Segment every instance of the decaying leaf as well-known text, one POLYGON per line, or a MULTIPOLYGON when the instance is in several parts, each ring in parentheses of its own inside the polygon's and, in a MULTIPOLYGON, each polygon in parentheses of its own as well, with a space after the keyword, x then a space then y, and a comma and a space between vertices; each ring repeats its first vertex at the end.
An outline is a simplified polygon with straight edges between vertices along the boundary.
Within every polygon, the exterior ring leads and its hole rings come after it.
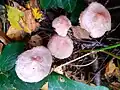
POLYGON ((105 76, 109 76, 110 77, 116 69, 116 65, 112 62, 114 61, 112 59, 107 65, 105 73, 105 76))
POLYGON ((86 30, 83 29, 79 26, 73 26, 72 29, 74 37, 76 37, 78 39, 90 39, 89 34, 86 30))
POLYGON ((10 42, 9 38, 6 36, 4 32, 0 31, 0 41, 6 45, 10 42))
POLYGON ((35 35, 33 36, 32 36, 28 43, 29 44, 29 48, 35 47, 36 46, 40 46, 42 43, 42 39, 39 35, 35 35))
POLYGON ((24 16, 24 20, 28 28, 33 31, 35 30, 35 28, 39 26, 39 23, 36 22, 32 14, 31 10, 27 10, 23 13, 26 14, 24 16))
POLYGON ((22 11, 23 11, 27 10, 22 6, 17 3, 18 2, 12 1, 15 8, 17 8, 22 11))
POLYGON ((14 7, 8 6, 6 4, 7 9, 7 13, 8 19, 12 27, 13 27, 19 30, 23 30, 20 25, 19 22, 20 18, 24 16, 24 13, 18 9, 14 7))
POLYGON ((120 88, 120 83, 116 82, 112 82, 110 86, 112 89, 113 90, 119 90, 120 88))
POLYGON ((23 39, 24 35, 25 32, 22 30, 18 30, 14 28, 11 26, 10 26, 8 30, 6 35, 13 40, 19 40, 23 39))

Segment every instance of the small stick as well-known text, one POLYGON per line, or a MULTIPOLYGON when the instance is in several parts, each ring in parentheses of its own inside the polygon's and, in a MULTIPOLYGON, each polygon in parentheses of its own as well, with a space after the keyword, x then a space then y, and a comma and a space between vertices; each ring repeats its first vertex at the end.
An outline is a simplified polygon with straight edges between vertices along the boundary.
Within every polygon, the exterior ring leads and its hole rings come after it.
POLYGON ((96 53, 96 51, 92 51, 92 52, 86 54, 82 56, 70 61, 63 64, 55 68, 59 68, 67 65, 78 60, 83 58, 91 54, 96 53))
POLYGON ((72 66, 79 67, 83 67, 88 66, 94 63, 97 59, 97 56, 93 61, 87 64, 83 65, 70 65, 72 66))

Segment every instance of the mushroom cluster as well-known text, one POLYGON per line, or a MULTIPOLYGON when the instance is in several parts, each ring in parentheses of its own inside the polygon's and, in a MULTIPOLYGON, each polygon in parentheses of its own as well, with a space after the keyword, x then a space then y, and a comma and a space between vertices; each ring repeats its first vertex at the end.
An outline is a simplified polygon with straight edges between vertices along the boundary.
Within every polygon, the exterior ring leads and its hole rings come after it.
MULTIPOLYGON (((15 70, 17 75, 22 81, 27 82, 33 83, 34 82, 38 82, 45 78, 49 73, 51 68, 52 62, 52 55, 57 58, 62 59, 68 58, 72 53, 74 48, 72 39, 67 35, 69 29, 72 27, 72 30, 74 30, 74 36, 79 39, 82 38, 89 38, 89 34, 94 38, 98 38, 104 35, 106 31, 112 30, 111 29, 111 17, 108 11, 104 6, 99 3, 95 2, 92 2, 80 15, 79 21, 81 28, 78 26, 73 28, 70 21, 66 16, 62 15, 54 19, 52 23, 52 27, 53 27, 57 34, 54 34, 50 39, 47 45, 48 49, 45 47, 44 46, 38 46, 24 52, 20 55, 19 55, 17 59, 16 64, 15 70), (80 32, 76 31, 79 30, 80 30, 80 32), (87 31, 84 31, 85 30, 87 31)), ((37 40, 38 45, 40 45, 40 43, 39 41, 42 40, 38 37, 35 38, 38 38, 38 41, 37 40)), ((35 46, 34 44, 33 46, 35 46)), ((33 39, 34 41, 34 38, 33 39)))
POLYGON ((96 2, 92 2, 80 15, 79 22, 81 27, 89 32, 91 37, 96 38, 98 38, 104 35, 106 31, 110 31, 111 29, 111 17, 109 11, 101 4, 96 2))
POLYGON ((15 70, 17 75, 22 81, 27 82, 33 83, 34 82, 38 82, 43 79, 49 74, 51 67, 52 62, 52 58, 51 54, 49 50, 43 46, 37 46, 30 50, 28 50, 24 52, 20 55, 19 55, 17 59, 16 64, 15 70))
POLYGON ((60 59, 64 59, 67 58, 72 54, 73 50, 73 41, 69 38, 71 37, 67 36, 67 33, 70 27, 72 26, 70 21, 66 16, 62 15, 58 17, 53 20, 52 25, 55 29, 55 32, 56 30, 57 34, 53 35, 49 41, 47 47, 48 45, 48 48, 51 52, 53 56, 60 59))

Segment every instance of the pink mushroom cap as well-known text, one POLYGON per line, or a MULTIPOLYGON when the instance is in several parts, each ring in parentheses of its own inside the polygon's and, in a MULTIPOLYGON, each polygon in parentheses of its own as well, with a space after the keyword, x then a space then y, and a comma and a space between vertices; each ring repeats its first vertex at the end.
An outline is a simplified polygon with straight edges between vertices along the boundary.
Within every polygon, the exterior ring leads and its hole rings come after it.
POLYGON ((49 50, 51 51, 52 55, 56 57, 56 58, 63 59, 67 58, 72 54, 73 50, 73 41, 67 36, 63 37, 58 35, 53 35, 55 36, 51 36, 53 37, 49 40, 48 45, 47 45, 49 50))
POLYGON ((71 24, 70 20, 65 16, 62 15, 54 19, 52 23, 52 27, 54 27, 56 32, 57 32, 58 35, 62 36, 66 36, 69 29, 72 25, 71 24))
POLYGON ((43 46, 37 46, 30 50, 28 50, 19 55, 17 59, 16 64, 15 70, 17 75, 22 81, 31 83, 36 82, 38 82, 45 78, 49 73, 51 68, 52 60, 52 56, 49 50, 43 46))
POLYGON ((101 4, 96 2, 92 2, 80 15, 79 22, 82 28, 86 30, 90 33, 91 37, 96 38, 98 38, 104 35, 106 31, 110 31, 111 29, 111 17, 109 11, 101 4))

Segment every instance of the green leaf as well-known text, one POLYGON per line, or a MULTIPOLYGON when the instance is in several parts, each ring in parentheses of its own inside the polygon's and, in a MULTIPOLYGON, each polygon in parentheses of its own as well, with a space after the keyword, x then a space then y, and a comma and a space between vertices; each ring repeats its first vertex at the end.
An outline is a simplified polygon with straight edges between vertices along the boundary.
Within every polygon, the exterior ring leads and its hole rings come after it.
POLYGON ((62 0, 62 4, 63 4, 65 10, 68 12, 72 13, 76 6, 77 2, 77 0, 62 0))
POLYGON ((71 14, 70 19, 72 23, 73 24, 77 24, 79 16, 80 16, 80 12, 84 9, 84 1, 82 0, 77 0, 77 3, 75 8, 71 14))
POLYGON ((58 74, 54 72, 52 73, 51 74, 48 81, 49 85, 49 90, 108 90, 108 88, 101 86, 90 86, 86 84, 80 82, 74 81, 65 77, 65 76, 58 74))
POLYGON ((9 43, 9 44, 5 46, 0 56, 0 71, 5 72, 13 68, 15 64, 17 56, 24 51, 24 46, 26 45, 22 42, 12 42, 14 43, 9 43))
POLYGON ((20 27, 19 22, 20 18, 24 16, 24 13, 18 9, 14 7, 8 6, 6 4, 7 11, 8 21, 10 22, 11 26, 19 30, 22 30, 21 25, 20 27))
POLYGON ((8 78, 16 89, 19 90, 40 90, 41 87, 47 82, 48 78, 49 77, 47 77, 41 81, 37 83, 28 83, 21 81, 18 77, 15 72, 15 69, 11 70, 9 73, 11 74, 9 78, 8 78))
POLYGON ((76 6, 77 0, 40 0, 40 5, 43 9, 47 9, 54 8, 58 7, 66 10, 66 11, 71 13, 75 8, 76 6))
POLYGON ((40 2, 40 4, 41 8, 46 9, 48 9, 49 6, 52 1, 53 0, 39 0, 40 2))
MULTIPOLYGON (((52 0, 55 2, 56 1, 57 5, 57 7, 64 9, 63 0, 56 0, 52 0)), ((65 1, 67 0, 64 0, 65 1)))
POLYGON ((11 84, 9 78, 8 80, 8 76, 2 73, 0 73, 0 90, 15 90, 15 87, 11 84))

